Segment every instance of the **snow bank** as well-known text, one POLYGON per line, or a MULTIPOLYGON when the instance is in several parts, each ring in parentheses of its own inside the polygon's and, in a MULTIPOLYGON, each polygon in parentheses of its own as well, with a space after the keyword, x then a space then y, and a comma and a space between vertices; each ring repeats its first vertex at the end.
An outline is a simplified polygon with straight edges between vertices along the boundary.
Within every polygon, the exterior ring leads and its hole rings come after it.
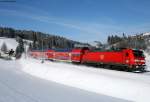
POLYGON ((0 49, 3 43, 6 43, 8 49, 11 50, 9 49, 14 49, 15 50, 18 44, 18 42, 16 42, 16 40, 12 38, 10 38, 0 37, 0 49))
POLYGON ((150 55, 149 54, 145 52, 146 53, 144 53, 146 57, 145 56, 146 62, 147 71, 148 69, 150 72, 150 55))
POLYGON ((84 66, 80 66, 62 63, 52 62, 45 62, 43 65, 39 60, 31 59, 21 59, 20 62, 23 67, 23 71, 37 77, 52 81, 66 85, 73 87, 79 88, 85 90, 93 92, 110 96, 127 100, 139 102, 148 102, 150 95, 150 77, 142 74, 129 73, 125 72, 114 71, 112 70, 98 69, 84 66))

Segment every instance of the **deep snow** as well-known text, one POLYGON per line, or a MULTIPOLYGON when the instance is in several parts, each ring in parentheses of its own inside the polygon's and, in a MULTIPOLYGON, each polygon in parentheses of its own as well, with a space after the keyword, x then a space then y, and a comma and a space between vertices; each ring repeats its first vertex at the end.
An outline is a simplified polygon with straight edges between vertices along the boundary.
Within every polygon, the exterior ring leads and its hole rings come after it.
POLYGON ((54 83, 50 81, 44 80, 31 76, 28 74, 23 72, 21 69, 23 67, 20 63, 20 61, 8 61, 0 59, 0 102, 129 102, 129 101, 111 97, 100 94, 97 94, 85 91, 75 88, 69 87, 55 83, 54 83))
POLYGON ((44 79, 52 81, 69 86, 77 88, 96 93, 123 99, 132 101, 141 102, 146 102, 149 100, 150 94, 150 76, 143 74, 132 73, 116 71, 113 70, 99 69, 94 68, 90 67, 73 65, 64 63, 61 63, 46 61, 43 65, 40 60, 30 59, 31 58, 27 59, 28 60, 23 59, 19 62, 22 64, 23 68, 22 70, 25 72, 30 74, 31 75, 44 79))

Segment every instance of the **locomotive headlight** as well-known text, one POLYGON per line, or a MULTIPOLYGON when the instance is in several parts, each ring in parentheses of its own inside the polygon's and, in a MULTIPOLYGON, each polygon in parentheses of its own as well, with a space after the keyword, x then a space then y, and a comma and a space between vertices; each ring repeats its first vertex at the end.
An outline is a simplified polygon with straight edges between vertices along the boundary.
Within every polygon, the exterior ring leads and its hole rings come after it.
POLYGON ((136 62, 140 62, 141 61, 137 59, 133 60, 136 62))
POLYGON ((141 60, 141 62, 145 62, 145 60, 141 60))
POLYGON ((133 61, 138 62, 145 62, 145 60, 140 60, 136 59, 133 61))
POLYGON ((129 60, 126 60, 126 63, 129 63, 129 60))

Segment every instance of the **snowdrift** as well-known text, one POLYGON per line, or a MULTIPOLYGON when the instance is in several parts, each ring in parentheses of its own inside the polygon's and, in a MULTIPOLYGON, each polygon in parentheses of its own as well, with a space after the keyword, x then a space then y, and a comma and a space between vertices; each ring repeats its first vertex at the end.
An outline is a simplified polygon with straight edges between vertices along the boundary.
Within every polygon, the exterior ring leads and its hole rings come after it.
POLYGON ((84 66, 80 66, 74 65, 69 64, 46 61, 44 64, 40 63, 40 60, 30 59, 24 60, 26 59, 21 59, 20 62, 23 67, 23 71, 37 77, 52 81, 69 86, 78 88, 92 92, 93 92, 110 96, 127 100, 139 102, 148 102, 150 95, 150 76, 142 75, 144 74, 139 74, 124 72, 110 70, 102 69, 98 69, 84 66))

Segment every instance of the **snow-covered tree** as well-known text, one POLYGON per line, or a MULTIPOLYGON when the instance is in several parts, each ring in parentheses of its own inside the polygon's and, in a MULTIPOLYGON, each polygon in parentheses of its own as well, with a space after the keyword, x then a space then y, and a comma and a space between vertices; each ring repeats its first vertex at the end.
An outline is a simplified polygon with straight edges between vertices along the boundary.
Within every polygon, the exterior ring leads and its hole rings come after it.
POLYGON ((5 53, 8 51, 7 46, 4 42, 1 47, 1 51, 5 53))

